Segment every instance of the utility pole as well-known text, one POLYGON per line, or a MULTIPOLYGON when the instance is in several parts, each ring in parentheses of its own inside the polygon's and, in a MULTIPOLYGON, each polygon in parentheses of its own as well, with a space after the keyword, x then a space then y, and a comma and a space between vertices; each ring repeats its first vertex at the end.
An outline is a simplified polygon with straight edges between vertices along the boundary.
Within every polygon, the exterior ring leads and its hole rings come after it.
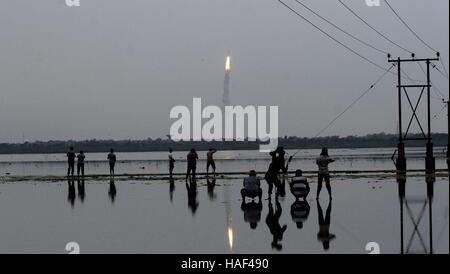
POLYGON ((406 175, 405 141, 422 140, 426 141, 426 150, 425 167, 427 176, 435 173, 435 159, 433 156, 433 146, 431 134, 431 122, 430 91, 431 87, 430 72, 430 65, 431 61, 438 61, 440 58, 435 58, 415 59, 413 54, 411 59, 403 59, 399 58, 391 60, 389 54, 388 57, 390 63, 396 63, 397 69, 397 74, 398 82, 397 86, 398 92, 398 118, 399 123, 398 142, 398 157, 396 163, 397 175, 406 175), (426 75, 427 77, 426 84, 416 84, 410 85, 402 84, 401 64, 411 62, 426 62, 426 75), (426 89, 427 120, 427 124, 426 133, 417 115, 417 109, 421 101, 426 89), (411 108, 412 112, 408 125, 405 132, 403 132, 402 123, 402 95, 404 94, 411 108), (422 136, 420 137, 407 137, 413 120, 415 120, 420 128, 422 136), (421 90, 418 100, 413 104, 407 91, 410 88, 417 88, 421 90))
POLYGON ((449 104, 450 96, 450 89, 449 92, 449 101, 448 99, 446 103, 447 107, 447 112, 448 130, 447 151, 446 153, 448 174, 449 180, 450 182, 450 170, 449 166, 450 162, 450 102, 449 104))

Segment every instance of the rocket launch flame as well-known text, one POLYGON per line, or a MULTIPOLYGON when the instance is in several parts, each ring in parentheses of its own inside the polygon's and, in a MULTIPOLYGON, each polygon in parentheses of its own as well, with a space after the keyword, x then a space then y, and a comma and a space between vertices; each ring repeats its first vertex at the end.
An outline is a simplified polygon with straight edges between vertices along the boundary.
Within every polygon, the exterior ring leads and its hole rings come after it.
POLYGON ((226 57, 225 68, 226 72, 229 72, 231 69, 231 63, 230 56, 228 56, 226 57))

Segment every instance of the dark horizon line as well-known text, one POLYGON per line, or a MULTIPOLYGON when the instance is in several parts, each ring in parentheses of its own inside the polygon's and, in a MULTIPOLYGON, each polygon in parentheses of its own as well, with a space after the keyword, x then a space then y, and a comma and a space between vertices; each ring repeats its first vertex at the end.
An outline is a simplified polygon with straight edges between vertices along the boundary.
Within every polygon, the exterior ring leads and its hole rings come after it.
MULTIPOLYGON (((0 143, 0 154, 36 154, 65 153, 70 146, 74 146, 76 151, 82 150, 87 153, 98 152, 108 152, 112 147, 117 152, 145 152, 168 151, 170 147, 174 151, 186 151, 194 148, 200 151, 215 148, 219 150, 259 150, 259 145, 264 142, 254 141, 176 141, 168 139, 158 139, 154 140, 149 138, 145 140, 99 140, 95 139, 80 141, 48 141, 44 142, 40 141, 31 143, 20 143, 10 144, 0 143)), ((379 133, 377 134, 370 134, 363 136, 350 135, 345 137, 337 136, 314 137, 310 138, 306 137, 286 136, 278 139, 278 146, 282 146, 286 149, 316 149, 327 147, 331 149, 338 148, 346 148, 350 149, 365 148, 396 147, 398 143, 398 134, 393 134, 379 133)), ((444 147, 448 145, 448 133, 433 133, 433 140, 434 147, 444 147)), ((415 141, 408 141, 406 145, 412 147, 425 147, 425 140, 417 140, 415 141)), ((416 135, 416 137, 422 137, 422 135, 416 135)), ((415 135, 409 135, 410 138, 415 135)))
MULTIPOLYGON (((175 141, 169 138, 164 139, 160 137, 154 139, 150 137, 144 139, 140 138, 118 139, 99 139, 95 138, 87 139, 59 139, 39 140, 16 142, 0 142, 0 145, 12 145, 33 144, 37 143, 66 142, 79 142, 100 141, 98 142, 107 141, 119 142, 128 141, 136 142, 145 141, 169 141, 177 143, 188 142, 229 142, 231 141, 220 140, 216 140, 208 141, 203 139, 201 140, 195 141, 191 139, 189 140, 185 140, 175 141)), ((377 133, 368 133, 364 135, 334 135, 318 136, 316 137, 312 136, 310 137, 294 135, 287 135, 279 136, 278 139, 280 140, 288 138, 307 139, 314 140, 312 139, 339 138, 347 138, 352 137, 359 138, 363 138, 380 135, 391 136, 398 136, 398 133, 393 133, 379 132, 377 133)), ((431 135, 446 135, 449 133, 443 132, 432 132, 431 135)), ((416 133, 407 133, 412 136, 419 135, 422 133, 418 132, 416 133)), ((257 139, 256 141, 250 141, 253 142, 268 142, 257 139)), ((243 141, 236 141, 234 138, 233 142, 243 142, 243 141)), ((247 142, 247 136, 244 141, 247 142)))

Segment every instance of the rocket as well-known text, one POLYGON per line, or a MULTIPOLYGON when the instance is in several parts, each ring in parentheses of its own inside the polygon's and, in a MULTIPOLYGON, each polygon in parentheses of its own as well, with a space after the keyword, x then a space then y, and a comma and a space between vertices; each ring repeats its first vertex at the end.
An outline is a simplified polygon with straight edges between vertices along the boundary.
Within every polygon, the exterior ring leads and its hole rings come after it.
POLYGON ((229 55, 226 57, 225 66, 225 71, 224 84, 223 101, 223 105, 225 106, 230 105, 229 91, 229 87, 231 68, 231 59, 229 55))
POLYGON ((231 61, 230 56, 227 56, 226 59, 225 66, 225 70, 228 74, 231 70, 231 61))

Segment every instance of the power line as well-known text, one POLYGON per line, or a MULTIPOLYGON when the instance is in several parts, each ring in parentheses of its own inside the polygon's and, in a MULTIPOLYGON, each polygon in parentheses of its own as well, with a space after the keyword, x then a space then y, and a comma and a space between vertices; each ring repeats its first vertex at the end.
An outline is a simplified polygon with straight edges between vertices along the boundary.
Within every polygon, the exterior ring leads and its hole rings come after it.
POLYGON ((377 84, 385 77, 385 75, 389 73, 394 66, 393 64, 389 69, 386 69, 384 73, 367 89, 359 96, 354 100, 339 114, 333 119, 323 128, 313 137, 315 138, 319 136, 327 129, 344 114, 351 108, 361 99, 372 90, 375 86, 377 84))
POLYGON ((326 22, 347 35, 357 41, 381 53, 385 54, 389 54, 387 51, 380 49, 360 39, 354 35, 346 31, 342 28, 338 26, 332 22, 322 16, 307 6, 303 3, 297 0, 295 0, 296 2, 326 22))
MULTIPOLYGON (((436 95, 441 97, 442 100, 445 100, 443 99, 447 97, 441 92, 439 88, 437 88, 430 80, 431 85, 432 83, 432 88, 434 92, 435 90, 436 95), (436 91, 439 93, 438 95, 436 92, 436 91)), ((420 63, 419 62, 417 63, 421 70, 424 74, 426 76, 427 74, 420 63)))
MULTIPOLYGON (((305 17, 298 13, 298 12, 282 1, 278 0, 278 1, 295 14, 318 30, 323 34, 346 49, 372 65, 384 71, 386 70, 385 68, 366 57, 361 54, 357 52, 353 49, 341 42, 337 39, 316 25, 305 17)), ((404 72, 401 73, 404 75, 400 76, 404 79, 407 79, 414 82, 421 82, 410 77, 404 72)), ((390 73, 395 75, 395 73, 391 72, 390 73)))
POLYGON ((405 26, 413 35, 427 47, 433 51, 435 52, 439 52, 433 48, 420 37, 400 16, 393 8, 389 3, 387 0, 385 0, 385 1, 387 5, 390 9, 396 16, 405 26))
POLYGON ((447 104, 444 104, 440 111, 438 112, 434 115, 433 114, 433 119, 438 119, 438 117, 447 106, 447 104))
MULTIPOLYGON (((354 100, 340 113, 334 118, 323 128, 312 138, 315 138, 319 136, 334 123, 346 112, 351 108, 360 100, 373 89, 374 89, 377 84, 390 72, 393 67, 395 67, 395 64, 392 64, 390 68, 386 69, 384 73, 367 89, 359 96, 354 100)), ((299 149, 289 157, 289 163, 295 155, 302 150, 300 149, 299 149)))
POLYGON ((338 40, 313 23, 309 20, 300 14, 288 5, 282 1, 278 0, 283 5, 294 13, 299 17, 310 24, 311 25, 329 38, 343 47, 354 54, 358 56, 364 60, 382 70, 386 70, 385 68, 380 65, 379 65, 366 57, 362 55, 343 43, 338 40))
MULTIPOLYGON (((440 62, 444 70, 444 72, 437 68, 435 64, 431 63, 433 64, 433 68, 435 69, 442 75, 449 80, 449 76, 446 69, 438 50, 437 50, 432 47, 421 38, 406 22, 399 14, 390 4, 388 0, 384 0, 389 8, 396 16, 403 25, 421 42, 427 47, 431 50, 437 53, 440 62)), ((422 67, 421 66, 422 71, 424 71, 422 67)), ((438 91, 442 94, 438 88, 438 91)))
MULTIPOLYGON (((391 68, 386 69, 384 73, 366 90, 357 98, 349 105, 341 113, 331 120, 331 122, 329 123, 317 133, 314 137, 315 138, 319 136, 335 122, 346 112, 352 107, 361 99, 373 89, 391 70, 396 65, 392 64, 391 68)), ((289 163, 297 153, 301 151, 301 149, 299 149, 289 157, 289 163)))
POLYGON ((443 60, 442 62, 442 57, 439 58, 439 59, 442 66, 447 77, 447 79, 449 75, 447 70, 445 66, 443 60))
POLYGON ((413 53, 413 52, 401 46, 395 42, 379 31, 371 25, 354 11, 348 6, 340 0, 337 1, 342 5, 349 11, 366 25, 382 37, 386 40, 392 44, 405 51, 411 54, 413 53))
POLYGON ((449 79, 449 76, 444 73, 438 68, 437 68, 436 64, 435 64, 432 62, 431 61, 432 67, 433 68, 439 72, 442 76, 448 79, 449 79))

